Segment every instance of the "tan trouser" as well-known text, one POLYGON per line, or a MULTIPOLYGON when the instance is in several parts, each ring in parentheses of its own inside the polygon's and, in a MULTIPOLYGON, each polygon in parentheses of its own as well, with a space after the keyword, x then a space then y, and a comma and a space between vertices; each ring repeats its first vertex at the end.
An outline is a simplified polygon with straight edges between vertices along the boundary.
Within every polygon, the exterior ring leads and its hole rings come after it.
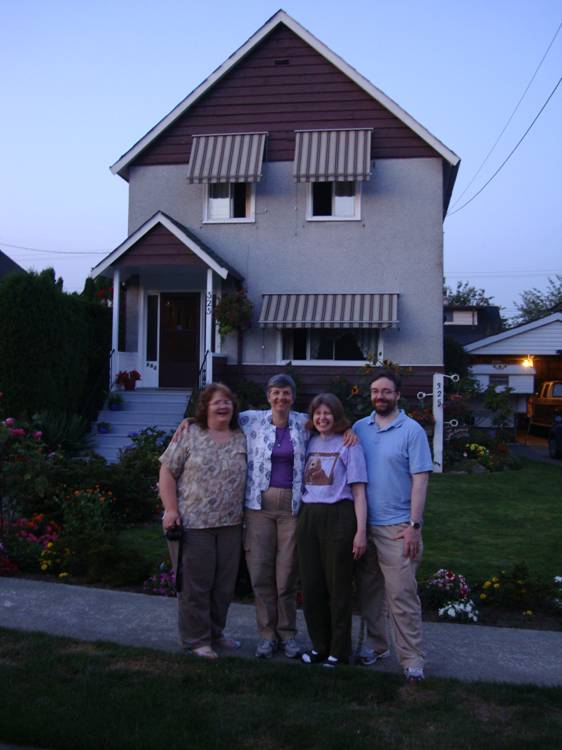
MULTIPOLYGON (((183 537, 182 568, 182 591, 178 593, 178 620, 180 639, 183 646, 192 649, 211 644, 222 637, 229 606, 233 598, 238 571, 241 548, 241 525, 203 529, 185 529, 183 537)), ((177 560, 177 549, 174 552, 177 560)))
POLYGON ((298 567, 296 544, 296 518, 292 515, 291 508, 292 491, 279 488, 270 488, 262 494, 262 510, 245 510, 244 546, 247 564, 255 599, 257 627, 261 638, 269 640, 277 639, 284 641, 296 635, 296 602, 298 567))
POLYGON ((399 661, 402 667, 423 666, 424 658, 422 639, 421 605, 417 591, 416 571, 423 555, 423 545, 420 545, 420 552, 414 561, 403 556, 403 540, 392 541, 408 524, 398 524, 386 526, 368 526, 368 546, 366 554, 361 559, 357 567, 361 612, 366 622, 367 631, 365 645, 377 651, 383 651, 388 648, 387 625, 387 616, 389 621, 399 661))

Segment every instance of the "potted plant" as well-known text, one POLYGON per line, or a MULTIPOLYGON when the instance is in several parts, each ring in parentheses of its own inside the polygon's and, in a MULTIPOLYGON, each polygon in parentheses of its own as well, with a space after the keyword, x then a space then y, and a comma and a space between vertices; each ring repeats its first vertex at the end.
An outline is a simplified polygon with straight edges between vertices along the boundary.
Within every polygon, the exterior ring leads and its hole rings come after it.
POLYGON ((116 380, 116 384, 122 386, 126 390, 130 391, 135 389, 136 382, 142 378, 139 372, 135 370, 129 371, 121 371, 117 373, 116 380))
POLYGON ((98 433, 102 434, 106 434, 110 432, 111 432, 111 424, 105 421, 101 421, 97 423, 97 429, 98 433))
POLYGON ((121 394, 117 392, 110 392, 107 400, 109 409, 113 411, 117 411, 122 409, 123 403, 123 398, 121 394))
POLYGON ((235 331, 241 331, 250 327, 251 323, 253 309, 253 305, 246 295, 246 291, 242 288, 238 290, 224 294, 219 300, 215 306, 214 311, 215 318, 219 328, 220 335, 223 336, 235 331))

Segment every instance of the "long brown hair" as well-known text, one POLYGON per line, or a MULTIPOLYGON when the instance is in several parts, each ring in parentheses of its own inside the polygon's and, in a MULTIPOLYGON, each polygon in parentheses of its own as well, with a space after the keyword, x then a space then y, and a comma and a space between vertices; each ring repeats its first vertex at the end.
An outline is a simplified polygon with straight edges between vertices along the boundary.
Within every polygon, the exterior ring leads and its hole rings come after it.
POLYGON ((235 395, 228 386, 219 382, 211 383, 200 393, 197 404, 195 413, 194 422, 199 425, 202 429, 208 429, 208 406, 215 393, 220 391, 225 394, 226 398, 231 399, 233 406, 233 412, 232 417, 229 423, 229 429, 238 429, 238 417, 239 409, 237 399, 235 395))
POLYGON ((306 429, 312 432, 316 432, 313 422, 314 413, 320 406, 325 405, 330 409, 334 418, 333 432, 337 434, 342 434, 350 427, 350 423, 345 414, 343 406, 338 397, 331 393, 322 393, 314 397, 308 408, 308 419, 305 425, 306 429))

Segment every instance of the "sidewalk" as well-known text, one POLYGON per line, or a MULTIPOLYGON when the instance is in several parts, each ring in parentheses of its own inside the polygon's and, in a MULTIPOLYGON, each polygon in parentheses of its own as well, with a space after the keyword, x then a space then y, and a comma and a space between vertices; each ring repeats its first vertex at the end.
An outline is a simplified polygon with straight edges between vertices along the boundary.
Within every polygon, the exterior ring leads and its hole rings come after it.
MULTIPOLYGON (((0 577, 0 626, 25 631, 36 631, 90 641, 108 641, 124 645, 152 648, 172 652, 180 652, 176 634, 176 600, 162 597, 14 578, 0 577)), ((524 630, 468 625, 423 623, 427 655, 426 676, 450 677, 468 681, 527 683, 539 685, 562 685, 562 632, 524 630)), ((252 605, 233 604, 230 610, 228 626, 229 633, 242 641, 242 648, 236 652, 237 656, 253 658, 256 638, 254 609, 252 605)), ((386 672, 400 672, 399 666, 393 656, 373 669, 386 672)), ((304 619, 299 611, 299 638, 303 645, 307 645, 304 619)), ((354 644, 357 638, 359 622, 357 616, 354 620, 354 644)))

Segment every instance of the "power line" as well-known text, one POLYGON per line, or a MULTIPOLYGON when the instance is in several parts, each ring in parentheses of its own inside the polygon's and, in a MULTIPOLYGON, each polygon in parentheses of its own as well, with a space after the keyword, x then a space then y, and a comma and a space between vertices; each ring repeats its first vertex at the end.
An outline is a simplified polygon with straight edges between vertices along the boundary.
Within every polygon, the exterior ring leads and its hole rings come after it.
POLYGON ((74 251, 52 250, 45 248, 37 248, 12 244, 0 241, 0 246, 28 251, 60 255, 97 255, 106 254, 110 251, 105 250, 95 251, 74 251))
POLYGON ((447 216, 451 216, 459 212, 474 200, 492 181, 507 163, 511 157, 516 151, 532 128, 546 107, 562 81, 562 77, 561 77, 535 117, 523 135, 512 150, 492 175, 476 193, 467 201, 458 208, 447 215, 447 216))
POLYGON ((561 22, 540 61, 532 76, 515 107, 497 138, 477 170, 460 195, 457 197, 452 206, 453 209, 460 201, 481 171, 496 147, 512 120, 528 91, 548 54, 562 26, 561 22))

